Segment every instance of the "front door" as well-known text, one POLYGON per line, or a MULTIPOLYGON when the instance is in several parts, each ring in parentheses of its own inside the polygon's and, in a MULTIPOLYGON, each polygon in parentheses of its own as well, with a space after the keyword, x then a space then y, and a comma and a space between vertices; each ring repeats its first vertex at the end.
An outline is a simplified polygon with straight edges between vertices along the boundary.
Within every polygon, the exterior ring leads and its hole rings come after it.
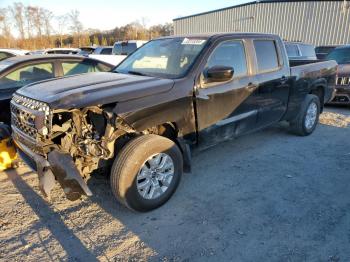
POLYGON ((257 110, 255 93, 257 86, 254 82, 251 76, 251 67, 247 58, 246 52, 247 48, 243 40, 232 39, 223 41, 216 46, 208 58, 206 65, 201 76, 200 82, 196 88, 196 103, 199 144, 202 147, 208 147, 224 140, 228 139, 252 129, 255 126, 257 118, 257 110), (234 75, 232 80, 226 82, 210 83, 206 83, 206 70, 216 66, 221 66, 232 67, 234 70, 234 75))

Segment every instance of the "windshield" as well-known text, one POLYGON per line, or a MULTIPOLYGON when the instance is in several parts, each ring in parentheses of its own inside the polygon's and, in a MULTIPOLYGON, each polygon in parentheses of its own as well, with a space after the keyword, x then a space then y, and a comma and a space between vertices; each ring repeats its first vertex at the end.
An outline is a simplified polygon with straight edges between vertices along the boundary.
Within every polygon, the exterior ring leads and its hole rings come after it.
POLYGON ((115 72, 120 73, 145 75, 168 78, 178 78, 184 76, 190 68, 199 54, 203 49, 207 39, 179 38, 171 38, 169 39, 161 39, 152 41, 137 50, 114 69, 115 72))
POLYGON ((350 48, 338 48, 340 49, 335 49, 328 54, 326 58, 328 60, 334 60, 339 64, 345 64, 350 63, 350 48))

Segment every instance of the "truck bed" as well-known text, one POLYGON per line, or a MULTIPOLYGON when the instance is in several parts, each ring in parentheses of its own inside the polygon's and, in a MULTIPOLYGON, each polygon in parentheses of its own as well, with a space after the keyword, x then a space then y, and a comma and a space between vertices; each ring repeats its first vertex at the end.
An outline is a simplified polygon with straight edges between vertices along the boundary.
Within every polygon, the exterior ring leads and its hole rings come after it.
POLYGON ((289 60, 289 63, 290 67, 300 66, 301 65, 312 64, 322 62, 327 60, 289 60))

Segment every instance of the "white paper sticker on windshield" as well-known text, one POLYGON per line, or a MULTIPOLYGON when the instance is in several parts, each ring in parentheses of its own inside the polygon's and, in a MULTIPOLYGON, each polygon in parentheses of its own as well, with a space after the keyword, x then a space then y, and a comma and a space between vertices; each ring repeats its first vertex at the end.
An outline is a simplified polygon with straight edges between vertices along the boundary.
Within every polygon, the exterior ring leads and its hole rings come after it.
POLYGON ((192 39, 184 38, 183 43, 182 41, 182 45, 201 45, 207 40, 199 39, 192 39))

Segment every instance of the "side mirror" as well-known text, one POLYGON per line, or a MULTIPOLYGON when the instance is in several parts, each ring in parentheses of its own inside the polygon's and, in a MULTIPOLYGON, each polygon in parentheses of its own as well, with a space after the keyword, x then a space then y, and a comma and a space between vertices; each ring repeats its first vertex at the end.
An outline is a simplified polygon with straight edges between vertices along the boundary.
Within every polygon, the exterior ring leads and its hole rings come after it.
POLYGON ((216 82, 224 82, 228 81, 232 79, 234 74, 234 70, 233 67, 223 66, 214 66, 206 70, 206 77, 207 83, 216 82))

